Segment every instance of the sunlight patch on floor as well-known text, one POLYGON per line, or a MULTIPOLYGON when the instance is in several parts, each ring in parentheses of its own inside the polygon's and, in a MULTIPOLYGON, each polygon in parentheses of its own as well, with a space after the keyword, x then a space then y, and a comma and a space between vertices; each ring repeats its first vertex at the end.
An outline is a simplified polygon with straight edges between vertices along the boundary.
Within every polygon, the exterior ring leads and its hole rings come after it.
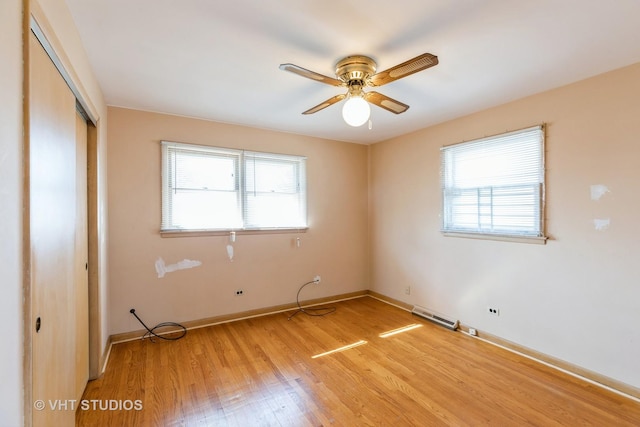
POLYGON ((394 335, 412 330, 424 326, 421 324, 411 324, 406 326, 392 330, 379 334, 380 339, 381 338, 386 338, 394 335))
POLYGON ((325 356, 339 352, 340 352, 353 348, 366 344, 367 344, 367 341, 361 340, 356 342, 336 349, 312 356, 312 360, 313 359, 325 356))

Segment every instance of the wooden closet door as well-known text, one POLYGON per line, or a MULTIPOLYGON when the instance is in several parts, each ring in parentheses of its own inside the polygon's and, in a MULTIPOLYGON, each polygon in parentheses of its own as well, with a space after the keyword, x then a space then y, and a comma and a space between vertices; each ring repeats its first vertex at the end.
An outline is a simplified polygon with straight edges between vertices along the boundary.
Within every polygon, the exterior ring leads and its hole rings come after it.
POLYGON ((29 52, 29 102, 28 187, 30 252, 29 269, 31 289, 32 368, 33 426, 74 426, 75 412, 70 406, 77 397, 77 372, 76 361, 78 357, 77 302, 77 267, 76 250, 78 205, 76 135, 76 99, 51 60, 34 35, 30 33, 29 52), (35 401, 44 403, 42 410, 35 401))
POLYGON ((80 400, 89 379, 89 305, 88 272, 88 224, 87 149, 87 123, 81 114, 76 113, 76 219, 75 268, 76 344, 76 386, 75 393, 76 399, 80 400))

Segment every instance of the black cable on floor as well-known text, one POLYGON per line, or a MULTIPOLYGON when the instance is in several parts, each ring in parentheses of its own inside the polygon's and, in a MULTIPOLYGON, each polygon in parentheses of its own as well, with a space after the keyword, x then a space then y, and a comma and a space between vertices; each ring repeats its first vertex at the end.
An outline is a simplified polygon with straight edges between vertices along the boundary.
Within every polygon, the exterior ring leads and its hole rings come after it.
POLYGON ((299 298, 300 293, 304 287, 308 285, 316 282, 315 281, 310 281, 302 285, 297 292, 296 301, 298 308, 293 314, 288 317, 288 320, 290 320, 296 315, 301 312, 302 312, 310 316, 323 316, 327 315, 336 311, 336 307, 311 307, 303 308, 300 303, 299 298), (313 313, 315 312, 319 312, 322 311, 322 313, 313 313))
POLYGON ((142 325, 147 331, 143 336, 142 339, 149 337, 151 342, 155 342, 152 337, 156 337, 165 340, 170 341, 174 341, 182 338, 186 335, 187 331, 186 327, 178 323, 172 322, 163 322, 158 324, 152 328, 149 328, 140 318, 135 312, 135 309, 131 309, 130 312, 142 325), (164 327, 177 327, 183 330, 179 336, 168 336, 159 335, 154 332, 157 329, 164 327))

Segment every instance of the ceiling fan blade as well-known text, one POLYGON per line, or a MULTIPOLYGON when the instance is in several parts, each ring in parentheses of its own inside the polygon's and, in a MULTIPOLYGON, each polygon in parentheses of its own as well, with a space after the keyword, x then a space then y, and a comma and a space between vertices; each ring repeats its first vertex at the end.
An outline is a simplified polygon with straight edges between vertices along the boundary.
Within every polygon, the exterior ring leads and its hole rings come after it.
POLYGON ((414 58, 386 70, 378 73, 370 77, 369 82, 370 86, 381 86, 412 74, 421 71, 438 64, 438 57, 428 53, 425 53, 414 58))
POLYGON ((279 65, 280 70, 288 71, 310 79, 334 86, 344 86, 344 82, 340 80, 317 73, 298 66, 289 63, 279 65))
POLYGON ((338 102, 342 100, 346 97, 346 94, 340 94, 328 99, 325 101, 321 103, 302 113, 302 114, 306 115, 315 113, 338 102))
POLYGON ((365 93, 364 98, 367 101, 373 104, 389 111, 393 113, 398 114, 405 112, 409 107, 409 105, 407 105, 377 92, 373 91, 365 93))

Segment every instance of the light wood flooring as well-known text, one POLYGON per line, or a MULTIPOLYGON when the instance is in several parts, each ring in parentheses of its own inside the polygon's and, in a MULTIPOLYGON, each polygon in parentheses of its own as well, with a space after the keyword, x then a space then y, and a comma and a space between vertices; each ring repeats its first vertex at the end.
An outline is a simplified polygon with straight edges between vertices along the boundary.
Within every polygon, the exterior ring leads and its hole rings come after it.
POLYGON ((356 299, 328 304, 336 307, 336 312, 323 317, 312 317, 301 313, 289 320, 287 312, 192 330, 182 339, 174 342, 139 340, 114 345, 105 374, 87 386, 83 399, 127 401, 140 400, 142 410, 77 410, 77 426, 476 426, 480 425, 503 426, 636 426, 640 425, 640 403, 621 396, 472 337, 440 327, 366 295, 356 299), (385 338, 379 335, 410 325, 419 326, 385 338), (357 343, 354 347, 328 354, 324 353, 357 343))

